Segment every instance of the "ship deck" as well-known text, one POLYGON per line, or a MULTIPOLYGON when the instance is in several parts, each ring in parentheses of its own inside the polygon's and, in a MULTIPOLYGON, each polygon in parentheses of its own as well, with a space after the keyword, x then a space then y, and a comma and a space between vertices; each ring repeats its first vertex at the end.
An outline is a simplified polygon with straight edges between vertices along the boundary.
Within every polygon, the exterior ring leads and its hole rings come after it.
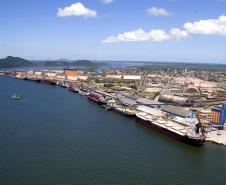
POLYGON ((163 128, 164 128, 170 131, 178 134, 182 136, 190 136, 194 138, 198 138, 198 134, 196 137, 196 135, 191 127, 192 126, 186 126, 186 124, 182 124, 179 122, 178 122, 171 120, 165 120, 162 118, 155 118, 151 115, 149 115, 145 113, 140 113, 136 116, 146 121, 150 121, 151 123, 163 128))

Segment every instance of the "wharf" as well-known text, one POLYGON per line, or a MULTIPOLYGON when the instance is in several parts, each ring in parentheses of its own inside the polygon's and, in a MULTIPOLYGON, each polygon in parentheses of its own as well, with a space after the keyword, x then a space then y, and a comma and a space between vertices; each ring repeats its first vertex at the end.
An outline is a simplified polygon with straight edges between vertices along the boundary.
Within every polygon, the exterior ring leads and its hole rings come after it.
MULTIPOLYGON (((157 101, 152 100, 144 98, 137 96, 133 96, 129 94, 131 93, 125 94, 124 92, 116 91, 110 91, 110 93, 106 92, 98 91, 95 86, 84 85, 83 81, 75 81, 73 82, 65 78, 62 79, 58 77, 46 77, 42 76, 38 77, 37 76, 21 75, 5 75, 21 79, 34 81, 43 82, 54 85, 59 85, 65 87, 74 92, 78 92, 81 95, 88 96, 90 93, 98 96, 98 100, 102 103, 106 104, 106 110, 112 109, 125 115, 131 117, 135 117, 140 112, 145 113, 145 115, 139 114, 143 120, 147 121, 153 121, 155 125, 159 126, 159 127, 167 129, 172 132, 184 136, 187 131, 187 126, 188 127, 192 124, 184 119, 190 114, 190 112, 179 108, 174 106, 166 105, 157 101), (152 117, 164 117, 166 113, 165 112, 173 114, 177 113, 180 117, 174 115, 170 122, 167 115, 167 120, 156 120, 152 117), (150 118, 148 114, 152 115, 150 118)), ((206 134, 206 141, 213 142, 217 144, 226 145, 226 130, 219 130, 215 128, 215 130, 213 129, 206 134)), ((209 108, 207 113, 204 114, 210 114, 211 110, 209 108)), ((2 75, 1 71, 0 75, 2 75)))
POLYGON ((215 130, 217 131, 212 131, 207 133, 206 137, 206 141, 211 142, 212 142, 222 145, 226 145, 226 130, 215 130))

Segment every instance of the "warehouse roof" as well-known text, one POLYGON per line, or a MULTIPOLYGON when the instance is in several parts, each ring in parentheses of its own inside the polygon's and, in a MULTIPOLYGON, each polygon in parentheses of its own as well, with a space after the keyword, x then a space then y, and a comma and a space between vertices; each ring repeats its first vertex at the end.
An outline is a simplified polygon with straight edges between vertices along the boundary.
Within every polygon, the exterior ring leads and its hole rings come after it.
POLYGON ((130 98, 129 98, 122 96, 118 96, 119 101, 123 104, 126 105, 132 106, 136 104, 136 101, 130 98))
POLYGON ((163 116, 164 113, 162 111, 158 109, 153 108, 143 105, 139 105, 138 107, 137 105, 137 110, 144 112, 151 115, 158 116, 163 116))
POLYGON ((162 105, 165 103, 160 102, 145 98, 139 98, 137 99, 137 103, 138 103, 146 105, 162 105))
POLYGON ((140 80, 141 78, 141 76, 139 75, 123 75, 123 79, 126 80, 140 80))
POLYGON ((169 105, 165 105, 162 107, 162 111, 176 115, 182 117, 187 117, 191 112, 180 107, 176 106, 169 105))

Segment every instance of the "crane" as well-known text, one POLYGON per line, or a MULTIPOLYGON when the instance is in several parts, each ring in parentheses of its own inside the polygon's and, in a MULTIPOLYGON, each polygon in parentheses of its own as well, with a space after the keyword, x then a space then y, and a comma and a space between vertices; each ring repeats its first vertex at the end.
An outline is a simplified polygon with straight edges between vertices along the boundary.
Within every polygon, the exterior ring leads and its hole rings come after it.
POLYGON ((146 81, 148 77, 148 74, 146 70, 142 69, 142 73, 143 72, 141 77, 141 81, 138 88, 138 92, 142 91, 142 89, 146 87, 146 81))
POLYGON ((206 125, 205 124, 201 118, 201 115, 199 110, 196 111, 196 116, 198 120, 198 124, 196 126, 196 133, 200 133, 199 132, 201 128, 201 132, 204 137, 205 135, 205 129, 206 125))

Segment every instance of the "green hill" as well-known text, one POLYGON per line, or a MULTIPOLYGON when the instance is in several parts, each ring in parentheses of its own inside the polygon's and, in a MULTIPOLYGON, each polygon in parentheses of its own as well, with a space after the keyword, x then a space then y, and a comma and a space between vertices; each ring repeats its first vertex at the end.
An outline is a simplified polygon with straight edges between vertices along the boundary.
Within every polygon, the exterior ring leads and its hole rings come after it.
POLYGON ((44 62, 44 66, 49 67, 61 67, 68 66, 71 64, 69 62, 65 61, 46 61, 48 62, 44 62))
POLYGON ((1 59, 0 60, 0 68, 11 68, 26 67, 30 67, 34 66, 34 63, 30 61, 17 57, 8 56, 8 57, 1 59))
POLYGON ((91 67, 98 66, 98 64, 88 60, 77 60, 70 63, 75 66, 86 66, 91 67))
POLYGON ((106 64, 102 62, 95 62, 88 60, 77 60, 73 61, 61 60, 43 61, 31 61, 27 60, 17 57, 8 56, 8 57, 1 59, 0 60, 0 68, 10 68, 29 67, 68 67, 72 66, 71 67, 75 66, 82 67, 89 67, 96 68, 101 66, 106 65, 106 64))
POLYGON ((66 67, 71 66, 86 67, 98 67, 106 64, 104 63, 99 63, 93 62, 89 60, 77 60, 75 61, 50 61, 44 62, 44 66, 51 67, 57 66, 58 67, 66 67))

